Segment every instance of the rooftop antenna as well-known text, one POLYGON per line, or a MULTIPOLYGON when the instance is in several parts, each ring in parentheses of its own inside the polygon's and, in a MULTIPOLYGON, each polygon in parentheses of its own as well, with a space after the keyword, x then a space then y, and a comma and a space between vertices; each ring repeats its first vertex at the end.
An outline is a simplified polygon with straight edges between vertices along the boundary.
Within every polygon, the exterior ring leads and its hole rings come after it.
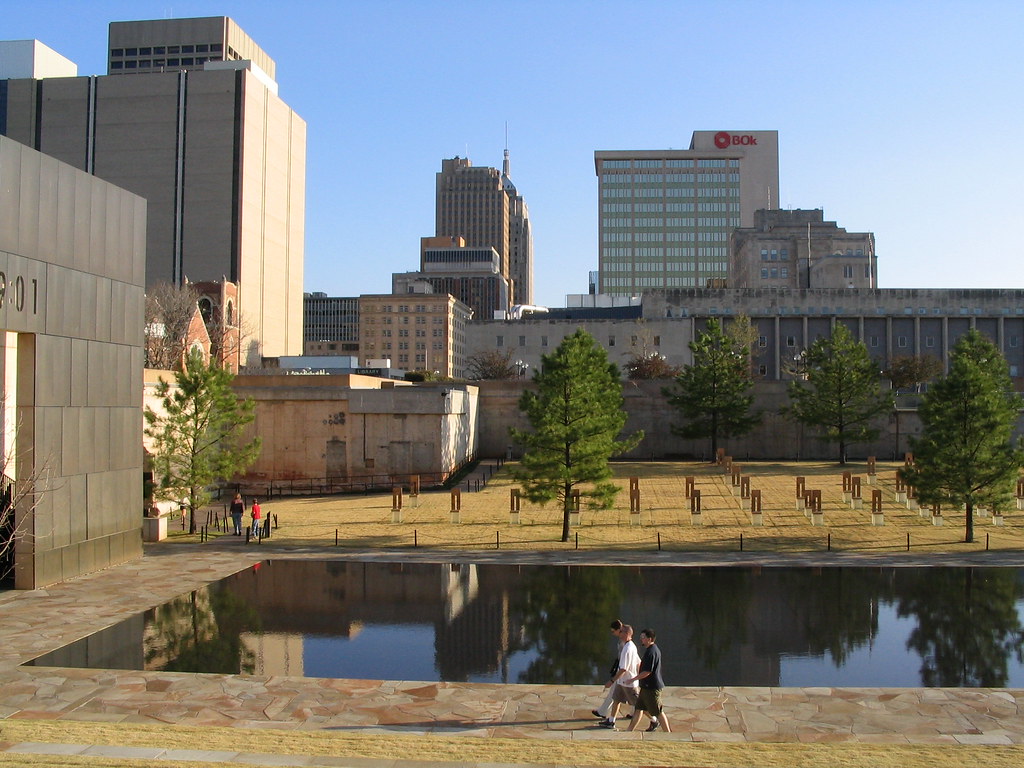
POLYGON ((875 289, 875 250, 873 233, 869 232, 868 235, 868 253, 869 289, 875 289))
POLYGON ((508 126, 506 120, 505 125, 505 143, 503 165, 502 173, 506 177, 510 177, 510 161, 508 145, 508 126))

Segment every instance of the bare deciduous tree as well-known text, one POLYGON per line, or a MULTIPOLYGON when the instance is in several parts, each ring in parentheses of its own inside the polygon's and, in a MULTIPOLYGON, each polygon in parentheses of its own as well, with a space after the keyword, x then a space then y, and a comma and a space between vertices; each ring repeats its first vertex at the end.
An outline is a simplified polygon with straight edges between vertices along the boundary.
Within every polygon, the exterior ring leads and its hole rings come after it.
POLYGON ((29 477, 16 481, 14 452, 10 451, 4 454, 0 473, 0 583, 13 580, 14 558, 16 544, 31 534, 29 522, 42 494, 52 487, 51 470, 51 463, 47 461, 42 463, 29 477))
POLYGON ((505 353, 495 350, 486 350, 471 355, 466 358, 467 379, 473 380, 514 379, 520 375, 520 370, 513 361, 514 350, 509 350, 505 353))
POLYGON ((191 285, 177 286, 167 283, 159 283, 148 290, 145 299, 145 347, 147 367, 168 370, 178 370, 183 362, 189 327, 197 307, 198 293, 191 285))

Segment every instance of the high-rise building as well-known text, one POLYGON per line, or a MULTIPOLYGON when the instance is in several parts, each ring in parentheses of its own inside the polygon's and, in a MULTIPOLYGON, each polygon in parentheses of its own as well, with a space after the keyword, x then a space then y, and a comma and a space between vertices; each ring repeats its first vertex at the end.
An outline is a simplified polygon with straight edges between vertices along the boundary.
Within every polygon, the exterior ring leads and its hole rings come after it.
POLYGON ((730 235, 735 228, 754 226, 754 211, 779 206, 778 131, 694 131, 689 150, 595 151, 599 196, 599 292, 607 294, 636 294, 652 289, 725 286, 728 275, 730 235))
POLYGON ((396 294, 411 293, 429 293, 450 294, 469 307, 475 319, 491 319, 498 313, 503 317, 513 304, 511 281, 501 273, 501 259, 494 247, 469 247, 463 237, 430 237, 421 239, 420 271, 416 272, 396 273, 392 274, 392 292, 396 294))
POLYGON ((735 229, 730 240, 730 265, 729 288, 806 288, 823 289, 877 288, 877 265, 873 234, 848 232, 833 221, 825 221, 822 209, 760 210, 755 212, 754 226, 735 229))
POLYGON ((436 180, 436 215, 435 234, 439 237, 462 237, 469 248, 493 248, 498 255, 499 275, 511 284, 510 304, 531 304, 533 297, 533 246, 527 205, 511 181, 508 149, 504 151, 503 171, 488 167, 474 167, 468 158, 444 159, 436 180))
POLYGON ((220 16, 156 21, 135 21, 113 22, 109 25, 108 42, 108 74, 127 74, 158 71, 203 70, 208 62, 250 61, 273 82, 276 76, 276 64, 231 18, 220 16))
POLYGON ((112 23, 110 29, 109 76, 6 79, 8 70, 0 70, 0 133, 144 197, 148 202, 146 284, 227 281, 237 283, 239 321, 248 332, 242 364, 255 364, 261 357, 301 353, 306 125, 277 95, 274 62, 226 17, 112 23))
POLYGON ((502 177, 509 200, 509 275, 513 288, 513 303, 519 305, 531 305, 533 301, 533 242, 527 206, 524 199, 518 192, 511 180, 510 171, 509 151, 505 148, 504 155, 502 177))
POLYGON ((370 361, 386 359, 401 369, 430 371, 446 377, 460 377, 465 375, 465 328, 471 316, 471 310, 464 304, 449 294, 394 294, 390 295, 364 295, 359 297, 360 360, 365 365, 371 365, 370 361))
POLYGON ((321 292, 304 294, 304 354, 336 356, 357 354, 359 350, 359 299, 355 297, 331 297, 321 292))

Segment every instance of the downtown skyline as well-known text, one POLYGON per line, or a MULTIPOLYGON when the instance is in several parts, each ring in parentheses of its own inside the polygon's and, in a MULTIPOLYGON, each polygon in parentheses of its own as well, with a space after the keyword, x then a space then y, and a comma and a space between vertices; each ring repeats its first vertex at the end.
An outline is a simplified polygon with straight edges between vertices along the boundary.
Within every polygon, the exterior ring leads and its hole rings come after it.
POLYGON ((310 2, 286 8, 263 2, 41 2, 7 7, 0 39, 35 38, 77 63, 80 75, 105 73, 107 23, 120 20, 228 14, 276 61, 280 95, 308 124, 305 290, 340 295, 389 292, 391 273, 416 269, 420 237, 434 234, 434 180, 444 158, 467 155, 475 166, 501 167, 507 125, 512 179, 529 206, 535 242, 535 301, 561 307, 566 293, 586 293, 588 272, 598 267, 596 150, 685 149, 694 130, 779 130, 781 208, 823 208, 825 217, 852 231, 872 231, 876 237, 880 287, 1001 288, 1020 286, 1015 268, 1020 246, 1007 245, 1004 229, 1015 218, 1016 180, 1024 171, 1016 130, 1024 111, 1015 95, 1024 67, 1011 51, 1024 30, 1024 11, 1013 2, 837 3, 784 2, 767 7, 743 1, 710 8, 691 3, 554 3, 310 2))

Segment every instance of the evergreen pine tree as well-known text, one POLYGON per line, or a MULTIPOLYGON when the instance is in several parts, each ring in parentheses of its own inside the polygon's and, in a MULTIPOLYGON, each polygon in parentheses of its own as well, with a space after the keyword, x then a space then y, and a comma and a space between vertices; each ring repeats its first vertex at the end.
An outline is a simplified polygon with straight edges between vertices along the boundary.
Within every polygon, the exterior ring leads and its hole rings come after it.
POLYGON ((801 370, 806 381, 796 380, 789 385, 790 406, 788 411, 796 420, 810 427, 819 429, 821 438, 837 444, 839 464, 846 464, 848 447, 852 444, 873 441, 880 432, 872 424, 879 416, 893 409, 893 395, 881 388, 879 367, 871 359, 863 342, 856 340, 844 324, 837 322, 830 337, 817 339, 803 354, 801 370))
POLYGON ((1006 361, 992 342, 973 328, 956 343, 951 353, 949 374, 930 386, 918 411, 923 427, 921 437, 910 441, 916 463, 902 471, 907 482, 916 488, 921 502, 942 503, 966 509, 965 542, 973 542, 973 513, 979 505, 1001 510, 1012 500, 1019 469, 1024 463, 1024 452, 1011 439, 1021 406, 1021 399, 1013 389, 1006 361))
POLYGON ((683 426, 671 428, 674 433, 685 438, 711 438, 711 458, 716 457, 719 439, 744 435, 760 422, 760 414, 752 412, 753 395, 749 393, 752 385, 748 345, 725 334, 717 320, 710 319, 706 328, 689 345, 693 359, 692 364, 684 366, 672 384, 662 390, 670 405, 677 409, 684 419, 683 426))
POLYGON ((581 329, 565 339, 553 353, 542 358, 541 369, 534 374, 535 391, 525 391, 518 404, 531 424, 531 430, 512 430, 513 437, 524 445, 525 451, 514 478, 523 485, 525 498, 543 504, 556 499, 561 503, 563 514, 562 542, 568 541, 572 493, 578 489, 590 508, 605 509, 610 507, 619 488, 611 481, 610 458, 634 448, 643 437, 642 431, 617 441, 628 416, 623 410, 622 384, 617 366, 608 361, 607 354, 588 333, 581 329))
POLYGON ((144 414, 147 425, 146 434, 153 439, 153 465, 157 496, 185 503, 189 510, 189 533, 196 533, 195 512, 210 500, 208 488, 215 480, 226 480, 248 467, 259 454, 261 438, 242 443, 240 429, 255 419, 255 404, 250 400, 239 400, 231 388, 232 374, 214 363, 208 364, 194 351, 186 360, 181 371, 175 374, 175 388, 162 379, 155 392, 162 400, 162 414, 147 407, 144 414))

